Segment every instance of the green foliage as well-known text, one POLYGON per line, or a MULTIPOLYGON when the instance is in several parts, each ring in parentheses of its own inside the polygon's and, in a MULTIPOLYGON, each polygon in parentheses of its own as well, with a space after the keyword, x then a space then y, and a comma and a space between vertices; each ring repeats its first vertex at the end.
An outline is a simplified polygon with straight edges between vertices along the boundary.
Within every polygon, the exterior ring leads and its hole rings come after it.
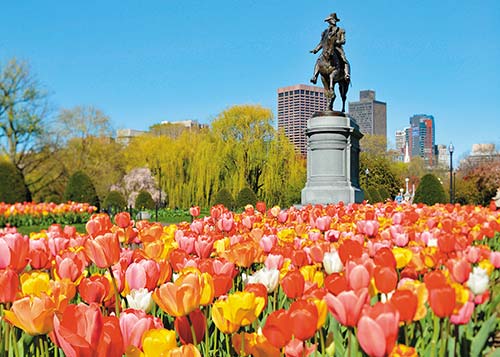
POLYGON ((90 178, 87 174, 81 171, 76 171, 70 178, 67 184, 64 195, 64 199, 67 201, 81 202, 85 202, 95 206, 99 208, 100 206, 99 198, 98 198, 95 187, 90 178))
POLYGON ((29 191, 24 181, 21 173, 14 165, 9 162, 0 162, 0 202, 10 203, 10 204, 14 203, 19 202, 31 201, 31 196, 29 191))
POLYGON ((391 196, 385 187, 381 186, 383 187, 379 187, 378 190, 379 195, 381 198, 382 202, 384 202, 388 199, 394 199, 394 197, 391 197, 391 196))
POLYGON ((138 209, 155 209, 155 203, 150 193, 147 191, 141 190, 143 191, 140 191, 135 201, 135 208, 138 209))
POLYGON ((233 209, 235 205, 235 202, 233 197, 229 191, 224 188, 217 192, 217 193, 214 198, 213 203, 213 205, 220 204, 224 205, 225 207, 229 209, 233 209))
POLYGON ((447 197, 444 191, 444 188, 435 175, 431 174, 428 174, 423 176, 416 190, 414 200, 412 200, 416 203, 423 203, 429 205, 433 205, 437 203, 446 203, 447 197))
POLYGON ((122 210, 126 208, 127 204, 125 199, 121 192, 114 190, 109 192, 104 201, 103 206, 106 209, 110 208, 114 210, 122 210))
MULTIPOLYGON (((360 155, 360 182, 363 187, 372 186, 378 189, 385 189, 383 193, 389 195, 386 197, 395 197, 399 191, 400 187, 402 187, 402 183, 396 172, 395 166, 391 164, 388 158, 384 156, 377 156, 363 151, 360 155), (365 173, 367 168, 369 171, 368 175, 365 173)), ((372 202, 376 202, 373 200, 379 198, 380 194, 377 192, 376 196, 371 196, 372 202)), ((384 199, 380 198, 381 202, 384 199)))
POLYGON ((379 193, 379 192, 375 187, 371 186, 367 188, 368 195, 370 198, 369 204, 370 203, 374 204, 372 203, 382 202, 383 200, 379 193))
POLYGON ((255 206, 255 205, 258 200, 257 196, 256 195, 253 191, 253 190, 248 187, 246 187, 241 190, 240 191, 237 196, 236 203, 237 208, 243 208, 248 204, 255 206))
POLYGON ((366 200, 368 202, 372 202, 368 189, 366 187, 362 187, 364 194, 364 200, 366 200))

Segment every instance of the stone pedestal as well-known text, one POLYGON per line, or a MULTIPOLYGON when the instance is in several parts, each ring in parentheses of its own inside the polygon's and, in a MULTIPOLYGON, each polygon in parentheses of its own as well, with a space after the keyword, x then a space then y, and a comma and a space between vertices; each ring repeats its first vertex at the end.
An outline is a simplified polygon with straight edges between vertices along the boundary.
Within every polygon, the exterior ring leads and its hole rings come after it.
POLYGON ((301 194, 301 205, 314 204, 322 204, 337 203, 342 200, 344 203, 363 202, 364 195, 359 185, 359 154, 360 150, 359 141, 363 136, 359 130, 359 126, 350 118, 339 112, 326 111, 314 114, 308 122, 306 131, 307 141, 307 180, 306 185, 301 194))

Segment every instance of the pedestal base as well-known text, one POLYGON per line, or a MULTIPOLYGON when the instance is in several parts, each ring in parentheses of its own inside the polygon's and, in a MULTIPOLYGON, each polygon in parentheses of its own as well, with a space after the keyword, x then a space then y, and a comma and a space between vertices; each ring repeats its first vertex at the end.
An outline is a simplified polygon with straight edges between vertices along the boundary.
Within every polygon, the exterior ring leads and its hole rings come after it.
POLYGON ((362 202, 364 197, 363 191, 359 188, 359 141, 363 135, 360 133, 358 125, 349 117, 337 115, 333 112, 316 113, 308 122, 306 131, 307 139, 307 182, 305 187, 302 191, 301 200, 302 205, 313 204, 322 204, 337 203, 341 200, 345 203, 362 202))

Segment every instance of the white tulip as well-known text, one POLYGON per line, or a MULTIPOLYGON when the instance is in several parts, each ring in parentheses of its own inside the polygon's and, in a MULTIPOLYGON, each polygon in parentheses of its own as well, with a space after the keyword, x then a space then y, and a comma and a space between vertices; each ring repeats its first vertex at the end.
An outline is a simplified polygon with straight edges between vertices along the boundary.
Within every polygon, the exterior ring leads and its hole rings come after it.
POLYGON ((343 269, 343 265, 340 259, 339 255, 337 251, 333 251, 331 252, 326 252, 324 255, 323 260, 323 264, 325 271, 329 274, 341 272, 343 269))
POLYGON ((130 292, 126 297, 129 307, 132 308, 145 311, 147 313, 152 309, 153 305, 152 292, 149 292, 145 287, 140 289, 135 289, 130 292))
POLYGON ((472 272, 469 274, 469 278, 467 284, 470 290, 476 295, 481 295, 487 291, 489 283, 489 277, 486 270, 479 267, 474 267, 472 272))
POLYGON ((268 269, 264 267, 263 269, 259 270, 252 275, 244 278, 245 284, 256 283, 260 283, 266 286, 268 292, 272 292, 278 287, 279 281, 280 273, 278 269, 268 269))

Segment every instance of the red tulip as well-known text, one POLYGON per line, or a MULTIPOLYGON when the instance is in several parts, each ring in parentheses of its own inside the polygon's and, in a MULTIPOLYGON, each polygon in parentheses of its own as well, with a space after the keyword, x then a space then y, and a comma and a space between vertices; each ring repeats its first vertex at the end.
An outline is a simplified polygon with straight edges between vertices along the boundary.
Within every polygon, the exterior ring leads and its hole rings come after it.
POLYGON ((290 329, 291 323, 290 317, 288 312, 283 309, 278 310, 274 311, 267 317, 265 325, 262 330, 262 332, 269 342, 274 346, 278 348, 281 348, 287 344, 291 340, 292 336, 292 330, 290 329))
POLYGON ((344 266, 348 260, 354 260, 361 257, 363 250, 362 245, 357 241, 350 239, 345 239, 338 248, 339 256, 344 266))
POLYGON ((292 333, 295 337, 303 341, 313 337, 317 329, 317 322, 319 317, 318 310, 316 306, 313 302, 304 300, 299 300, 292 303, 289 310, 290 325, 292 333))
POLYGON ((356 292, 352 291, 345 291, 335 296, 329 292, 325 297, 325 299, 329 310, 338 322, 345 326, 354 327, 358 322, 363 308, 368 301, 369 296, 367 287, 356 292))
POLYGON ((418 299, 416 295, 412 291, 408 290, 397 290, 391 297, 390 303, 396 308, 399 313, 400 321, 403 322, 410 323, 415 316, 418 304, 418 299))
POLYGON ((43 239, 30 239, 29 246, 30 244, 30 249, 28 257, 30 261, 30 266, 34 269, 44 269, 49 268, 52 256, 48 247, 47 240, 43 239))
POLYGON ((203 340, 205 333, 206 319, 200 309, 196 309, 186 316, 182 316, 176 317, 174 325, 176 331, 179 336, 181 343, 185 345, 190 344, 197 344, 203 340), (196 343, 193 340, 193 336, 191 328, 191 324, 194 330, 196 339, 196 343))
POLYGON ((198 217, 200 214, 200 207, 198 206, 194 206, 190 208, 189 211, 191 215, 191 216, 196 217, 198 217))
POLYGON ((265 302, 264 305, 264 309, 267 305, 268 301, 268 293, 267 289, 265 285, 261 283, 250 283, 245 285, 244 291, 249 292, 253 292, 256 296, 264 298, 265 302))
POLYGON ((68 357, 85 356, 121 356, 124 352, 121 335, 116 317, 112 317, 104 318, 97 304, 86 305, 81 303, 77 305, 69 305, 64 311, 60 317, 54 316, 54 329, 49 336, 56 345, 61 348, 68 357))
POLYGON ((375 285, 378 290, 383 293, 387 294, 395 289, 398 281, 398 277, 397 273, 394 268, 385 266, 378 266, 375 268, 374 275, 375 285))
POLYGON ((0 270, 0 303, 9 303, 14 301, 19 290, 19 279, 18 274, 13 270, 9 268, 0 270))
POLYGON ((260 201, 256 203, 255 207, 257 210, 258 211, 263 214, 266 212, 266 204, 264 202, 260 201))
POLYGON ((397 339, 399 326, 399 314, 395 308, 389 304, 383 304, 379 302, 372 307, 367 309, 366 313, 360 318, 358 324, 357 337, 360 344, 363 349, 369 356, 380 357, 388 355, 392 350, 397 339))
POLYGON ((94 303, 101 304, 110 293, 111 287, 109 281, 105 276, 97 275, 90 276, 92 277, 82 279, 78 287, 78 290, 82 300, 88 304, 94 303))
POLYGON ((453 312, 456 305, 456 293, 454 288, 448 285, 437 287, 429 289, 429 295, 428 300, 431 308, 435 315, 441 318, 447 317, 451 316, 453 312))
POLYGON ((327 276, 326 276, 324 281, 324 285, 327 290, 334 295, 337 295, 344 291, 348 290, 348 284, 347 280, 343 274, 337 273, 333 273, 327 276))
POLYGON ((396 269, 397 263, 394 255, 391 249, 387 247, 383 247, 379 249, 378 249, 375 254, 373 258, 375 264, 377 265, 389 267, 396 269))
POLYGON ((92 239, 88 239, 85 243, 85 249, 87 254, 92 261, 100 268, 107 268, 118 262, 120 257, 120 244, 117 235, 112 233, 106 233, 106 234, 98 236, 92 239))
POLYGON ((130 226, 131 224, 131 218, 129 213, 127 212, 121 212, 117 214, 116 214, 114 218, 116 224, 121 228, 126 228, 130 226))
POLYGON ((287 297, 291 299, 295 299, 303 295, 305 284, 305 280, 303 276, 299 270, 292 270, 285 275, 281 281, 281 285, 287 297))
MULTIPOLYGON (((26 266, 28 262, 29 248, 29 237, 25 235, 24 236, 19 233, 12 234, 7 234, 3 236, 3 240, 7 243, 10 251, 10 259, 9 266, 17 272, 19 273, 23 271, 26 266)), ((5 251, 5 247, 3 250, 5 251)))

